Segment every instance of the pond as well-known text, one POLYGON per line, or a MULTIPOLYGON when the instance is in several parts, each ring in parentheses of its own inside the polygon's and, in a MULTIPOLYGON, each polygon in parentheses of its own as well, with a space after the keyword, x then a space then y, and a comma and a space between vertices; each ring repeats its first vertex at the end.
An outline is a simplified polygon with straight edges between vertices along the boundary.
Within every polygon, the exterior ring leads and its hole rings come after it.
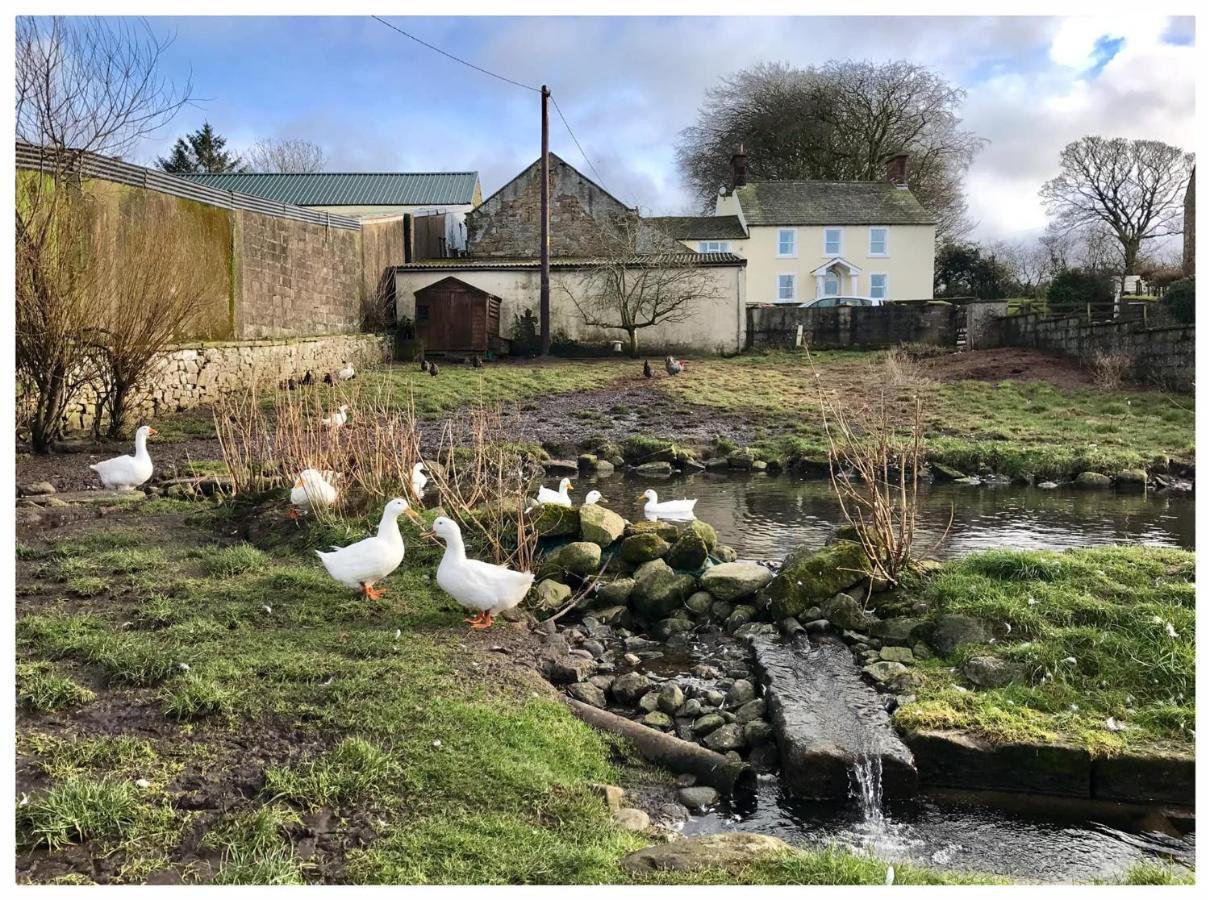
MULTIPOLYGON (((1144 544, 1194 548, 1194 501, 1191 495, 1062 487, 1050 490, 1020 485, 972 485, 940 483, 921 486, 916 551, 944 559, 993 548, 1059 550, 1074 547, 1116 544, 1144 544)), ((696 516, 715 527, 721 541, 735 548, 741 558, 779 560, 797 546, 821 546, 843 517, 828 479, 802 479, 787 475, 701 473, 658 480, 622 472, 606 478, 581 477, 572 494, 577 503, 592 486, 604 493, 607 505, 632 522, 643 518, 641 493, 651 487, 664 499, 697 498, 696 516)))

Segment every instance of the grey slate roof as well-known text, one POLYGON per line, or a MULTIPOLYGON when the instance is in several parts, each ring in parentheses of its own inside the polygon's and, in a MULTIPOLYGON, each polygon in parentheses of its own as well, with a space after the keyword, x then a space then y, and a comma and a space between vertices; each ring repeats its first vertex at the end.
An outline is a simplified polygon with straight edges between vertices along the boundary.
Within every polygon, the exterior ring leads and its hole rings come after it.
POLYGON ((644 221, 660 229, 670 236, 678 240, 743 240, 748 237, 737 215, 729 216, 682 216, 648 217, 644 221))
POLYGON ((429 206, 470 204, 474 202, 478 172, 434 173, 214 173, 181 174, 177 176, 217 189, 234 191, 301 206, 360 206, 383 205, 429 206))
POLYGON ((754 182, 735 189, 748 226, 775 225, 922 225, 935 224, 935 220, 921 205, 909 190, 899 188, 887 182, 851 182, 788 181, 784 182, 754 182))

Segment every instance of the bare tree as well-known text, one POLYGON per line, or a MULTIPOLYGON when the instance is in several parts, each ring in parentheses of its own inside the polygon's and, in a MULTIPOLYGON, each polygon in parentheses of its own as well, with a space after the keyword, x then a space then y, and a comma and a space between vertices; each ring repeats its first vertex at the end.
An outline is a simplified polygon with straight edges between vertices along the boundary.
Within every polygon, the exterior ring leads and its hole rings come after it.
POLYGON ((1039 192, 1058 229, 1068 231, 1098 228, 1111 234, 1120 248, 1113 268, 1124 285, 1124 276, 1133 273, 1144 241, 1182 232, 1184 193, 1195 157, 1179 148, 1157 141, 1087 136, 1066 146, 1060 157, 1060 174, 1046 183, 1039 192))
POLYGON ((156 38, 145 24, 92 18, 18 18, 15 65, 16 139, 41 147, 40 170, 16 173, 16 359, 19 378, 31 389, 28 416, 32 443, 37 451, 46 452, 61 433, 64 413, 77 392, 94 376, 95 347, 89 340, 91 294, 97 274, 93 261, 93 205, 80 183, 79 162, 85 153, 124 155, 143 138, 165 125, 190 97, 190 85, 178 88, 158 75, 158 65, 167 43, 156 38))
POLYGON ((619 215, 602 223, 592 249, 595 261, 575 288, 564 279, 562 287, 587 326, 622 330, 627 336, 628 350, 633 357, 638 355, 640 330, 666 322, 677 323, 690 320, 700 302, 716 299, 717 293, 707 270, 702 269, 683 249, 677 250, 664 235, 645 225, 637 215, 619 215))
POLYGON ((326 163, 325 151, 319 146, 303 139, 276 139, 264 138, 257 141, 244 156, 252 172, 295 173, 313 173, 322 171, 326 163))
MULTIPOLYGON (((89 331, 101 362, 100 408, 108 422, 108 436, 117 438, 124 430, 130 410, 139 403, 155 372, 157 358, 174 342, 186 337, 207 306, 207 301, 225 294, 225 272, 198 253, 186 220, 151 196, 125 206, 113 247, 96 258, 92 303, 99 326, 89 331)), ((98 414, 94 428, 99 432, 102 416, 98 414)))
POLYGON ((992 245, 989 249, 997 261, 1009 271, 1018 291, 1022 296, 1033 298, 1040 296, 1043 285, 1048 281, 1051 269, 1051 261, 1046 247, 1039 241, 1001 241, 992 245))
POLYGON ((718 190, 729 178, 729 158, 738 144, 745 145, 753 180, 883 180, 885 158, 900 151, 910 155, 908 183, 923 205, 938 218, 938 240, 956 237, 966 223, 962 178, 984 140, 961 128, 958 110, 966 94, 928 68, 904 61, 884 63, 833 61, 821 67, 801 69, 783 64, 762 64, 725 77, 718 86, 708 91, 695 125, 683 131, 677 157, 683 174, 704 206, 712 205, 718 190))

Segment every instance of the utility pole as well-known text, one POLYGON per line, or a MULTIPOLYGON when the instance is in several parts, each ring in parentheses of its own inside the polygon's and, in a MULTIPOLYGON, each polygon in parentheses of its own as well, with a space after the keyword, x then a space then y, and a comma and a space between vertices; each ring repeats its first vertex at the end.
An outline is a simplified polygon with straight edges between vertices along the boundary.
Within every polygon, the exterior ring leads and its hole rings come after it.
POLYGON ((541 86, 541 119, 540 200, 540 280, 539 315, 541 356, 549 356, 551 348, 550 313, 550 268, 549 253, 550 243, 549 226, 550 222, 549 207, 549 134, 548 101, 551 93, 546 85, 541 86))

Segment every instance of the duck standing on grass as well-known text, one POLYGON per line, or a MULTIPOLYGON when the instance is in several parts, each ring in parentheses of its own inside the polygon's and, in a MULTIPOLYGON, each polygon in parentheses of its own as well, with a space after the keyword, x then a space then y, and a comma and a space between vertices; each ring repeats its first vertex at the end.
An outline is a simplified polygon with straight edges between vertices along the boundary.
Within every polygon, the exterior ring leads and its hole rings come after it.
POLYGON ((414 464, 412 468, 410 479, 410 484, 413 495, 418 502, 422 500, 425 487, 428 479, 424 472, 425 466, 425 462, 421 461, 414 464))
POLYGON ((287 515, 291 519, 298 519, 300 514, 329 508, 335 504, 340 494, 333 483, 337 476, 331 471, 320 471, 309 467, 300 473, 293 486, 290 493, 291 508, 287 515))
POLYGON ((379 600, 385 591, 373 589, 373 585, 387 576, 400 565, 404 557, 405 547, 398 525, 398 517, 404 513, 421 525, 422 523, 404 498, 394 498, 385 507, 375 535, 342 548, 334 548, 328 552, 316 551, 324 566, 333 579, 353 590, 358 590, 368 599, 379 600))
POLYGON ((515 571, 507 567, 467 558, 460 527, 452 520, 443 516, 434 521, 432 530, 445 544, 445 551, 436 573, 436 583, 463 607, 479 612, 476 616, 464 620, 474 629, 481 630, 492 627, 494 616, 516 607, 528 593, 534 581, 533 573, 515 571))
POLYGON ((559 483, 558 490, 552 490, 543 486, 538 489, 537 503, 571 507, 572 503, 568 493, 573 484, 570 478, 563 478, 559 483))
POLYGON ((341 405, 338 411, 321 420, 323 424, 331 428, 338 428, 343 426, 348 420, 348 405, 341 405))
POLYGON ((347 381, 353 379, 356 373, 354 367, 346 361, 342 364, 342 368, 337 371, 336 376, 341 381, 347 381))
POLYGON ((429 373, 433 377, 437 377, 439 373, 439 368, 437 362, 431 362, 428 369, 429 373))
POLYGON ((152 475, 154 467, 146 447, 147 438, 159 433, 153 428, 144 424, 135 431, 135 453, 98 462, 89 466, 100 478, 104 488, 122 491, 132 490, 146 482, 152 475))
POLYGON ((643 374, 645 378, 653 378, 653 371, 650 365, 649 360, 645 360, 643 367, 643 374))

